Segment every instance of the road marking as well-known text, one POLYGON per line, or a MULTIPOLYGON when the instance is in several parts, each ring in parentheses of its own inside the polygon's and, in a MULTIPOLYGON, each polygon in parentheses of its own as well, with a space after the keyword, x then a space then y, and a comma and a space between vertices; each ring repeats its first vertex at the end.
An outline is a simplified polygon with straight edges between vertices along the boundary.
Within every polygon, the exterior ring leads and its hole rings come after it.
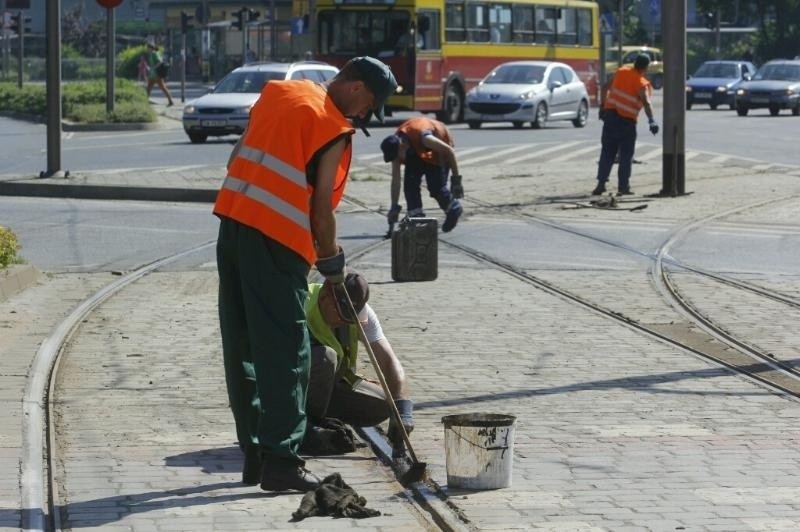
POLYGON ((584 148, 580 149, 571 151, 564 155, 549 159, 550 163, 566 161, 580 156, 586 153, 593 152, 599 152, 598 146, 594 145, 584 148))
POLYGON ((503 164, 513 164, 540 157, 544 155, 573 147, 579 145, 586 141, 573 141, 559 144, 522 156, 505 160, 503 164))
MULTIPOLYGON (((521 151, 530 149, 537 145, 528 145, 524 144, 522 145, 518 145, 498 151, 492 151, 490 154, 471 158, 471 159, 460 160, 459 164, 465 166, 489 159, 490 159, 521 151)), ((491 150, 494 148, 485 148, 491 150)))

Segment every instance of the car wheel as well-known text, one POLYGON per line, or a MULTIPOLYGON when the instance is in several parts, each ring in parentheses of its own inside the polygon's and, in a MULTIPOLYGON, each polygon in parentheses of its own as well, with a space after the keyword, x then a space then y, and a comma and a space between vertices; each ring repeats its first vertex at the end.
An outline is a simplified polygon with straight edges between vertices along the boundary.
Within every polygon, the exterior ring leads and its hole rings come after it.
POLYGON ((587 122, 589 110, 588 109, 588 102, 582 99, 578 107, 576 118, 572 122, 575 128, 581 128, 585 126, 587 122))
POLYGON ((745 116, 748 114, 749 108, 743 105, 738 105, 736 109, 738 117, 739 116, 745 116))
POLYGON ((513 121, 512 124, 514 128, 519 129, 523 127, 524 126, 524 122, 520 121, 513 121))
POLYGON ((736 105, 734 104, 730 104, 730 110, 736 110, 736 105))
POLYGON ((548 112, 546 102, 539 102, 536 108, 534 119, 531 123, 532 128, 539 129, 544 127, 547 121, 548 112))
POLYGON ((652 87, 657 90, 661 89, 663 85, 663 78, 661 74, 656 74, 652 77, 651 81, 652 87))
POLYGON ((469 121, 467 124, 470 129, 478 129, 481 127, 482 123, 478 121, 469 121))
POLYGON ((463 119, 464 97, 460 85, 454 81, 448 84, 444 94, 443 109, 437 113, 437 118, 441 121, 448 124, 458 122, 463 119))
POLYGON ((718 104, 709 104, 711 110, 716 110, 718 106, 716 105, 718 104))
POLYGON ((191 142, 191 143, 195 144, 204 143, 207 139, 207 134, 199 133, 187 133, 191 142))
POLYGON ((792 109, 792 114, 793 116, 797 116, 800 115, 800 102, 798 105, 793 108, 792 109))
POLYGON ((771 116, 776 116, 779 114, 780 110, 780 108, 774 105, 769 107, 769 112, 771 116))
POLYGON ((692 106, 692 102, 691 102, 687 100, 686 105, 686 110, 691 110, 692 106))

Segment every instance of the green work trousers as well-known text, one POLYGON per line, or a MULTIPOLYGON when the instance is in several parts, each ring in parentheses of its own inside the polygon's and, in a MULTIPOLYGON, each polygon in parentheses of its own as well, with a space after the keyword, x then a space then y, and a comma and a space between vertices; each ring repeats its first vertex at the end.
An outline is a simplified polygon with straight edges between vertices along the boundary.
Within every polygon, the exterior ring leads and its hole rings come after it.
POLYGON ((219 276, 219 314, 227 389, 240 446, 258 446, 266 461, 284 461, 301 465, 305 463, 297 453, 306 428, 305 406, 310 367, 310 346, 304 305, 308 292, 307 278, 309 266, 301 256, 258 231, 222 216, 217 246, 217 260, 219 276))

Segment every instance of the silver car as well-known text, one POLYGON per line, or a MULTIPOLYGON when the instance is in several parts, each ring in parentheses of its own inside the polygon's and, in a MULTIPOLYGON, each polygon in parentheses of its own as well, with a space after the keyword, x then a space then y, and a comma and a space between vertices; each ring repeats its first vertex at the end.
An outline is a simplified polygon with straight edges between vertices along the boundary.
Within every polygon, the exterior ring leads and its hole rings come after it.
POLYGON ((575 127, 584 127, 587 123, 589 108, 589 97, 585 86, 571 67, 563 63, 544 61, 515 61, 501 64, 489 73, 479 84, 467 93, 464 117, 470 129, 479 128, 483 122, 510 122, 517 128, 522 128, 525 122, 530 122, 533 128, 542 128, 548 121, 571 120, 575 127))
POLYGON ((243 133, 247 126, 251 109, 258 99, 265 83, 271 80, 291 80, 308 79, 320 83, 328 80, 337 74, 338 69, 325 63, 309 61, 292 63, 256 63, 243 66, 232 71, 219 82, 210 93, 187 103, 184 108, 182 117, 184 129, 192 143, 204 143, 208 136, 218 136, 243 133))
POLYGON ((800 115, 800 61, 792 60, 772 60, 762 66, 749 81, 743 81, 737 88, 735 101, 736 111, 739 116, 746 116, 751 109, 767 108, 771 116, 777 116, 782 109, 790 109, 794 116, 800 115))

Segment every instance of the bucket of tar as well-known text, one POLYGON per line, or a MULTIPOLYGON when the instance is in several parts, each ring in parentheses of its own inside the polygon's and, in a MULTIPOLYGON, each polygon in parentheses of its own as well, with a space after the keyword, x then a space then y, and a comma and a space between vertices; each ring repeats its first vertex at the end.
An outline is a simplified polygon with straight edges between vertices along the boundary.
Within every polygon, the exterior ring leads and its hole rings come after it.
POLYGON ((510 415, 483 413, 469 413, 442 417, 445 433, 445 455, 448 487, 472 489, 493 489, 511 486, 515 427, 515 417, 510 415))

